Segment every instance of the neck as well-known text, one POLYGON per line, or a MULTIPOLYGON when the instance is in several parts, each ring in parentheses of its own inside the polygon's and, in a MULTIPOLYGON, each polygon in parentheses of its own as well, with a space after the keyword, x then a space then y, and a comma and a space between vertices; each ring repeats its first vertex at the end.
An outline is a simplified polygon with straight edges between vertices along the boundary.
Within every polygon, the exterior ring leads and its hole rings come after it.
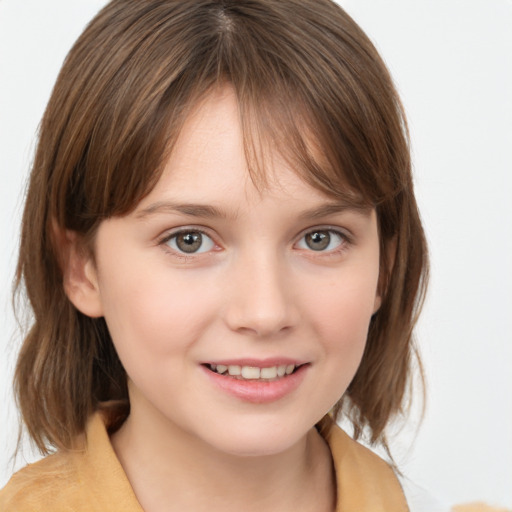
POLYGON ((258 456, 243 456, 224 453, 190 435, 164 419, 157 421, 145 411, 132 409, 130 415, 119 431, 112 436, 112 444, 141 505, 146 512, 189 510, 214 512, 218 510, 226 512, 243 510, 247 512, 266 510, 271 511, 334 511, 335 493, 334 477, 329 449, 314 427, 297 443, 282 453, 258 456))

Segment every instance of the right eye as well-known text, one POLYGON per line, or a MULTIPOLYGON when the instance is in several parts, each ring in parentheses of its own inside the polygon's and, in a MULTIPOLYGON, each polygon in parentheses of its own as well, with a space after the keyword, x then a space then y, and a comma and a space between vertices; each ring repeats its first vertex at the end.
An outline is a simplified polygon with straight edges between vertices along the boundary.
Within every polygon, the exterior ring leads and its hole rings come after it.
POLYGON ((209 236, 202 232, 197 230, 185 230, 173 234, 166 238, 163 242, 176 252, 186 254, 197 254, 207 252, 211 250, 215 247, 215 243, 209 236))

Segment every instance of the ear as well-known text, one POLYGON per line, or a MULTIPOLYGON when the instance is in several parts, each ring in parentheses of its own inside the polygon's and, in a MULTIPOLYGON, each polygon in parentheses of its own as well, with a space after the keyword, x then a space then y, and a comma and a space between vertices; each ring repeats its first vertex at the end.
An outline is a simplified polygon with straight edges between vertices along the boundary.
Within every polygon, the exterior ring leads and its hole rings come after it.
POLYGON ((375 299, 373 314, 377 313, 382 304, 383 297, 386 295, 389 282, 393 269, 396 257, 397 243, 396 235, 394 237, 383 244, 381 261, 380 262, 380 267, 378 283, 375 299))
POLYGON ((82 238, 76 232, 67 230, 62 230, 56 236, 60 253, 59 258, 62 269, 64 290, 68 298, 77 309, 85 315, 91 317, 95 318, 103 316, 101 298, 96 266, 92 252, 85 244, 82 238))

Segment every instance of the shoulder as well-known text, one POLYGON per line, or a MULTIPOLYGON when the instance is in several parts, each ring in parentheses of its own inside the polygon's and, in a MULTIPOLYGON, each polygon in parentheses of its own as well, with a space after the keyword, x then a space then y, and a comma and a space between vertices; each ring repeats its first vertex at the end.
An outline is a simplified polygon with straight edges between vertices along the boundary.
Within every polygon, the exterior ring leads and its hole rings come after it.
POLYGON ((58 510, 59 504, 64 500, 71 506, 73 501, 80 493, 80 479, 77 473, 73 455, 69 453, 58 453, 46 457, 40 461, 29 465, 17 472, 0 492, 0 512, 8 512, 50 510, 58 510))
POLYGON ((343 466, 350 467, 353 474, 364 474, 365 479, 389 479, 398 484, 398 480, 390 464, 384 460, 371 450, 353 439, 332 420, 326 416, 322 421, 320 428, 325 431, 324 436, 330 448, 335 466, 338 470, 343 466))
POLYGON ((89 419, 86 430, 86 442, 82 450, 62 450, 22 469, 13 476, 4 489, 0 490, 0 512, 118 512, 142 512, 131 486, 115 454, 108 435, 109 417, 107 413, 97 412, 89 419))
POLYGON ((403 490, 397 477, 391 466, 372 451, 355 441, 328 417, 325 417, 318 426, 319 432, 325 439, 330 449, 334 468, 337 488, 338 504, 337 510, 355 510, 363 512, 382 512, 390 510, 397 512, 405 512, 409 510, 403 490))

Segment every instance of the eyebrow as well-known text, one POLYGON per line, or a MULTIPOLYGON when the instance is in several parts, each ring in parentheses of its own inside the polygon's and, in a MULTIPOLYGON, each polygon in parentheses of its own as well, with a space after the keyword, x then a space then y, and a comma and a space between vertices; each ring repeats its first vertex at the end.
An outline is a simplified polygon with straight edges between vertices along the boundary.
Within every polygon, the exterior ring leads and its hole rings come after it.
POLYGON ((187 203, 176 203, 163 201, 157 202, 138 212, 135 217, 144 218, 154 214, 165 213, 178 213, 193 217, 206 218, 226 218, 229 216, 225 211, 210 205, 187 203))
MULTIPOLYGON (((225 219, 231 216, 226 211, 211 205, 188 203, 178 203, 163 201, 153 203, 153 204, 136 213, 136 217, 142 219, 155 214, 168 213, 177 213, 193 217, 202 218, 220 218, 225 219)), ((340 201, 325 204, 301 212, 299 217, 304 220, 312 220, 349 211, 364 213, 368 212, 371 208, 364 204, 355 202, 340 201)))
POLYGON ((350 211, 362 213, 368 213, 372 208, 363 203, 340 201, 341 202, 328 203, 302 212, 300 216, 303 220, 312 220, 325 217, 332 215, 350 211))

